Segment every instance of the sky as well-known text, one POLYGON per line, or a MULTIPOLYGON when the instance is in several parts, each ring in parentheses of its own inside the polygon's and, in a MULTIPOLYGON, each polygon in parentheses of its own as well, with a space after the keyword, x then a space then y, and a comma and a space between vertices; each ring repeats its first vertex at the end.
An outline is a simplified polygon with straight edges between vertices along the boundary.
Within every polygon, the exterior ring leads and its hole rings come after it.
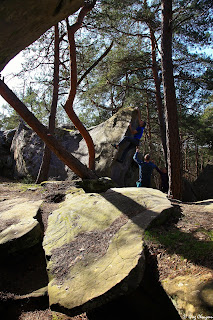
MULTIPOLYGON (((20 91, 23 86, 23 81, 20 79, 14 78, 12 74, 15 73, 19 72, 21 69, 21 62, 23 61, 22 57, 22 53, 20 53, 10 61, 1 72, 1 76, 4 77, 4 81, 7 85, 12 91, 14 90, 18 92, 19 91, 20 91)), ((2 106, 7 103, 6 102, 0 95, 0 110, 2 113, 2 106)))

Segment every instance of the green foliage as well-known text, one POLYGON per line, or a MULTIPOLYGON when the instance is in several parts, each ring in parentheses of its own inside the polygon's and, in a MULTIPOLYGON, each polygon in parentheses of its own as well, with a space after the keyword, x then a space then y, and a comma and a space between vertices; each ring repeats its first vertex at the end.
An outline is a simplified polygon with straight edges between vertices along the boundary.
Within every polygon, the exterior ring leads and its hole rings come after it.
POLYGON ((50 97, 48 97, 48 99, 49 101, 46 100, 46 94, 40 97, 39 95, 39 91, 34 89, 31 86, 27 88, 26 93, 23 98, 23 101, 25 104, 29 109, 42 123, 47 125, 48 121, 49 112, 50 106, 50 97))
POLYGON ((16 128, 19 124, 20 120, 20 116, 9 106, 8 105, 4 105, 2 106, 3 112, 0 112, 0 126, 1 130, 10 130, 16 128))
POLYGON ((208 106, 201 115, 200 118, 200 128, 197 133, 198 135, 198 140, 200 143, 201 144, 205 144, 209 146, 212 150, 213 152, 213 106, 208 106))
MULTIPOLYGON (((23 186, 24 189, 24 185, 30 185, 34 184, 35 181, 29 174, 21 180, 21 183, 23 186)), ((30 186, 25 187, 27 188, 30 186)))
POLYGON ((212 5, 211 1, 207 0, 203 1, 198 0, 194 0, 189 2, 186 2, 182 0, 175 0, 174 3, 174 16, 173 20, 175 33, 180 35, 179 41, 183 41, 188 43, 188 45, 193 45, 198 44, 204 46, 211 40, 211 35, 210 31, 212 27, 213 18, 212 17, 212 5))
POLYGON ((208 106, 202 113, 198 114, 186 114, 182 115, 182 123, 181 121, 182 132, 184 140, 187 140, 193 144, 197 144, 200 146, 208 146, 211 150, 213 147, 213 124, 212 126, 213 120, 213 108, 212 106, 208 106))

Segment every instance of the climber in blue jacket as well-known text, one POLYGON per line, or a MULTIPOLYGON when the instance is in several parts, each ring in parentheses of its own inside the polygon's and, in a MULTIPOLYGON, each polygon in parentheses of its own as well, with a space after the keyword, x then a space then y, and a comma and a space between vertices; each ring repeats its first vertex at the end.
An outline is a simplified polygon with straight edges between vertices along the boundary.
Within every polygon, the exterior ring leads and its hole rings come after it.
POLYGON ((133 157, 134 161, 138 164, 139 168, 139 179, 136 183, 137 187, 148 187, 148 189, 151 185, 151 178, 153 170, 154 169, 155 169, 160 173, 161 173, 160 169, 152 162, 150 160, 150 155, 148 154, 147 153, 144 157, 144 161, 138 159, 138 148, 137 146, 136 151, 133 157))
POLYGON ((140 112, 139 108, 137 108, 138 114, 139 126, 135 129, 132 128, 131 124, 129 124, 129 128, 133 137, 128 136, 124 136, 124 138, 117 144, 112 144, 113 147, 117 149, 119 149, 120 146, 126 142, 130 142, 124 150, 119 160, 118 158, 117 161, 121 163, 124 161, 127 154, 130 149, 131 151, 131 149, 139 146, 140 138, 141 140, 146 124, 146 122, 142 120, 141 119, 140 112))

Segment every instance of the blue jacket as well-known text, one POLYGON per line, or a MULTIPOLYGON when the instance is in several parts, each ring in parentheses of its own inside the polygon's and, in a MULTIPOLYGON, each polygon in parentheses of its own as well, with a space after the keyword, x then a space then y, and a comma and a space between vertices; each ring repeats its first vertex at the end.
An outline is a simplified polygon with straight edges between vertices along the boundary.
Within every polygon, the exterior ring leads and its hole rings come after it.
POLYGON ((143 134, 144 128, 145 127, 141 127, 139 125, 136 129, 137 133, 135 135, 134 133, 134 138, 137 139, 139 139, 140 140, 143 134))
POLYGON ((133 157, 134 161, 139 165, 139 180, 141 183, 143 187, 150 187, 151 183, 151 176, 154 168, 155 169, 160 173, 161 172, 160 170, 153 162, 149 161, 150 162, 143 161, 138 159, 138 152, 136 152, 133 157))

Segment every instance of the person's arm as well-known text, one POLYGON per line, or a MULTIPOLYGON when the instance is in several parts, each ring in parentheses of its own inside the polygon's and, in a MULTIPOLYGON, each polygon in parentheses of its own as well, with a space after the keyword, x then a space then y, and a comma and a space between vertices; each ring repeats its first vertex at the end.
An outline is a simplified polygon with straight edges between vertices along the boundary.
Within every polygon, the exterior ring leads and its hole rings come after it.
POLYGON ((154 167, 158 172, 160 174, 163 172, 157 167, 158 166, 154 164, 155 167, 154 167))
POLYGON ((159 173, 161 174, 162 172, 157 166, 154 162, 153 160, 150 162, 154 170, 155 168, 158 172, 159 173))

